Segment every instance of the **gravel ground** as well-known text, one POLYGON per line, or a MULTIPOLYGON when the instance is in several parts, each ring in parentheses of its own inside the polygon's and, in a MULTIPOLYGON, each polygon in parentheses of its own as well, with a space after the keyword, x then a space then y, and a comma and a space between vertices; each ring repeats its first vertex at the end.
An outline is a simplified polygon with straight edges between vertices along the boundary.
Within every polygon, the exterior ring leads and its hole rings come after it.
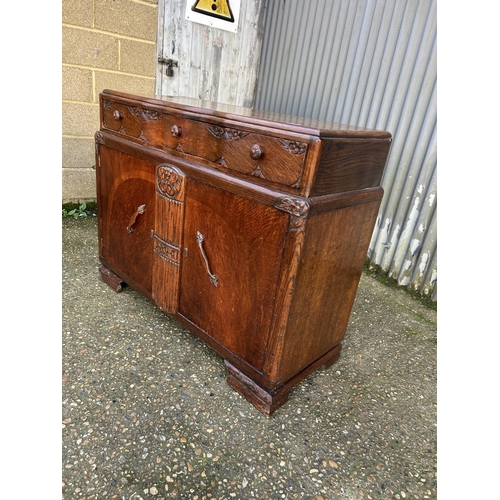
POLYGON ((62 499, 113 499, 126 500, 179 498, 192 500, 253 499, 436 499, 436 311, 425 307, 402 290, 387 287, 369 276, 362 276, 340 360, 328 370, 314 372, 291 391, 288 402, 269 418, 262 414, 226 384, 223 359, 130 287, 117 294, 98 278, 97 221, 95 217, 81 220, 63 219, 62 394, 62 499))

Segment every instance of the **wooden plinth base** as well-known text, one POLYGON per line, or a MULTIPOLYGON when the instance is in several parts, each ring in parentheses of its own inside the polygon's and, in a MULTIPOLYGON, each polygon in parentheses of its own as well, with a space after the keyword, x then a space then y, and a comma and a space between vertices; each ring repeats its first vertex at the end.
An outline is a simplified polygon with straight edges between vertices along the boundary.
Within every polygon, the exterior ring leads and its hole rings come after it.
POLYGON ((257 384, 235 367, 227 360, 224 361, 227 369, 227 375, 226 380, 228 384, 251 403, 259 410, 266 415, 269 416, 288 400, 289 393, 294 386, 321 365, 325 368, 329 368, 339 359, 342 346, 340 343, 327 353, 294 377, 289 381, 274 390, 270 391, 257 384))
POLYGON ((101 279, 117 293, 121 291, 123 287, 123 280, 118 276, 102 264, 99 267, 99 275, 101 279))

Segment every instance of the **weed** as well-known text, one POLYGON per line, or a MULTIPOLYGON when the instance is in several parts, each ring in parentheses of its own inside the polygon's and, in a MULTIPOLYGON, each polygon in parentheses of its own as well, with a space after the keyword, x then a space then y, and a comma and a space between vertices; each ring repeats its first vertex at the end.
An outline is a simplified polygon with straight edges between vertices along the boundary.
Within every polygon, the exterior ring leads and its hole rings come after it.
POLYGON ((370 263, 369 259, 366 259, 364 269, 365 274, 373 277, 379 282, 384 284, 389 287, 401 289, 415 298, 422 304, 430 309, 437 310, 437 302, 433 301, 430 297, 421 294, 398 284, 397 280, 391 277, 385 272, 383 271, 381 267, 370 263))
POLYGON ((67 204, 63 205, 62 210, 62 217, 72 217, 76 219, 81 218, 85 218, 91 215, 95 215, 95 211, 92 207, 88 207, 86 203, 82 203, 79 205, 71 204, 67 204))

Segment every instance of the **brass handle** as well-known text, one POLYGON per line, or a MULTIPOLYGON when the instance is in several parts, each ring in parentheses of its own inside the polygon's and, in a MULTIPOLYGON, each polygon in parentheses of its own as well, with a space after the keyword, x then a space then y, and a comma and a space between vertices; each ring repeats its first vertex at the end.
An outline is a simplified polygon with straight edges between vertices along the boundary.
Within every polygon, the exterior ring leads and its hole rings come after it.
POLYGON ((218 277, 211 272, 208 260, 203 248, 203 244, 204 238, 202 234, 198 230, 197 232, 197 237, 196 239, 202 255, 209 277, 211 283, 216 287, 218 286, 218 277))
POLYGON ((113 112, 113 116, 116 121, 121 120, 123 118, 123 114, 118 110, 116 110, 113 112))
POLYGON ((180 127, 176 125, 172 125, 171 130, 171 135, 174 137, 178 137, 181 135, 182 131, 181 127, 180 127))
POLYGON ((138 216, 144 213, 146 208, 146 204, 141 204, 143 205, 140 205, 132 216, 129 222, 127 229, 128 232, 131 233, 133 232, 133 226, 136 222, 138 216))
POLYGON ((250 155, 252 159, 257 160, 262 157, 263 153, 264 153, 263 148, 262 148, 257 144, 255 144, 251 146, 250 151, 250 155))

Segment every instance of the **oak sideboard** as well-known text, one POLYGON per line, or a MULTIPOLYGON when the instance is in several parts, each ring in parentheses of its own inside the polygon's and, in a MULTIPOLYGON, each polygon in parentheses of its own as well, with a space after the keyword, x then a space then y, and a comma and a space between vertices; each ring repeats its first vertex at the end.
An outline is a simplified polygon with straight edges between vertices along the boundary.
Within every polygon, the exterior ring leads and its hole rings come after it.
POLYGON ((380 183, 391 144, 391 134, 385 132, 179 97, 153 99, 107 90, 100 93, 100 130, 95 133, 100 277, 118 293, 126 283, 216 350, 225 360, 228 383, 267 416, 282 405, 295 385, 320 366, 329 367, 338 359, 383 193, 380 183))

